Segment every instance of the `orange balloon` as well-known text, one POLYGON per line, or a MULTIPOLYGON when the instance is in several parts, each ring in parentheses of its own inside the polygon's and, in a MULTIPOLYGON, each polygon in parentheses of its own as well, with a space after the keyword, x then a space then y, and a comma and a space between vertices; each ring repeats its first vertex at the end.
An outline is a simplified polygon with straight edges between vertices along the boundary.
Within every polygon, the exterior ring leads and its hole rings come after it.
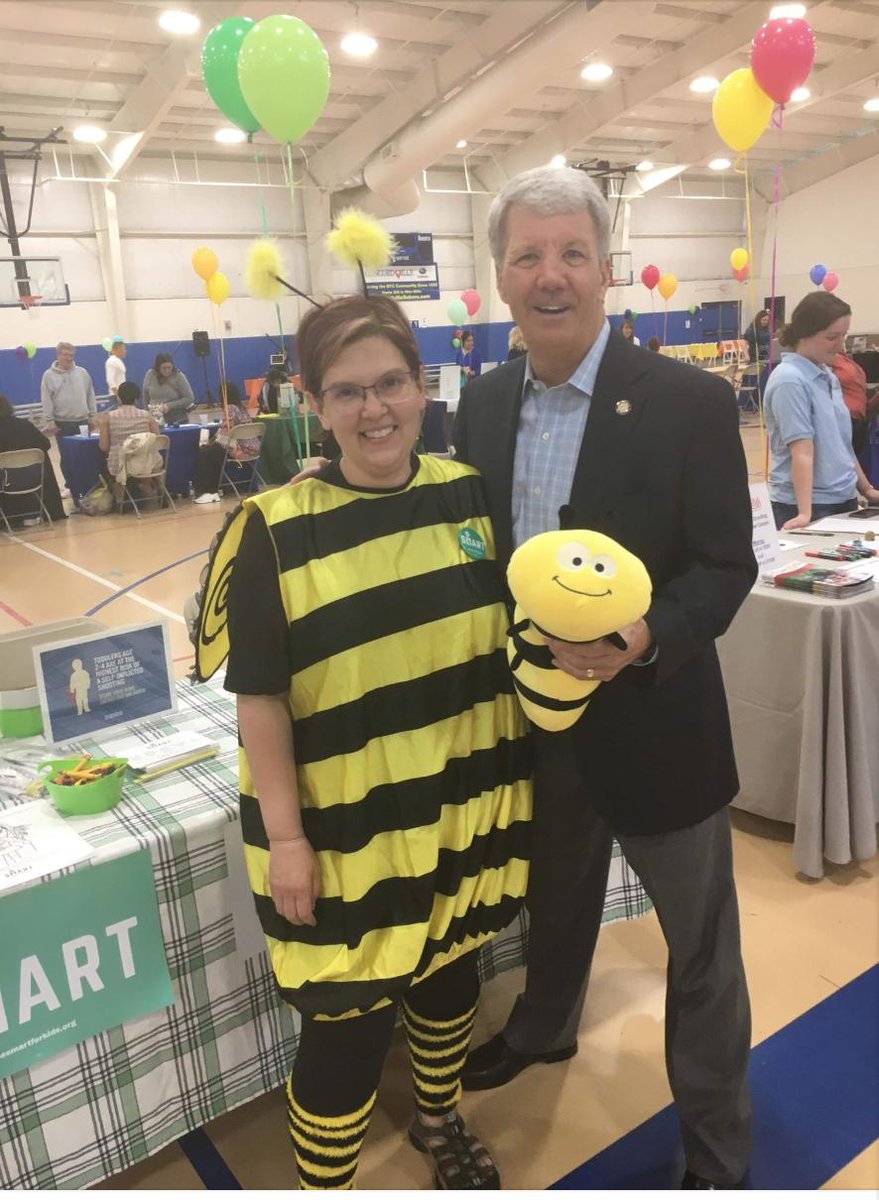
POLYGON ((219 263, 217 254, 207 246, 201 246, 193 253, 192 260, 193 269, 206 282, 217 272, 219 263))
POLYGON ((666 273, 661 276, 657 285, 661 296, 667 301, 673 296, 677 289, 678 283, 676 276, 670 273, 666 273))
POLYGON ((220 306, 228 299, 230 292, 230 281, 226 275, 217 270, 207 281, 205 287, 206 293, 212 302, 220 306))

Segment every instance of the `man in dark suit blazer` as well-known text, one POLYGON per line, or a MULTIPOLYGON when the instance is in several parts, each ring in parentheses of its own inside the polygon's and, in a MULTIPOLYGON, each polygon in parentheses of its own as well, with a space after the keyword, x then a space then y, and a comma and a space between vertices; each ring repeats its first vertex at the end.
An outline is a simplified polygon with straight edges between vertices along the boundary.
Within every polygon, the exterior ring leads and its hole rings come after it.
POLYGON ((609 641, 582 645, 550 642, 558 667, 579 678, 604 682, 570 734, 536 734, 535 839, 528 903, 532 927, 526 985, 503 1032, 471 1053, 464 1076, 465 1088, 496 1087, 535 1061, 557 1061, 576 1053, 576 1035, 601 915, 614 835, 653 900, 669 947, 666 1044, 670 1083, 680 1114, 687 1165, 684 1188, 737 1187, 745 1176, 750 1155, 751 1117, 746 1075, 750 1042, 750 1014, 740 946, 727 805, 738 789, 725 695, 714 642, 725 631, 756 577, 747 476, 734 393, 724 380, 630 345, 608 326, 604 312, 610 230, 606 202, 589 178, 571 169, 538 168, 512 180, 493 203, 489 232, 501 294, 525 336, 530 354, 470 382, 459 405, 453 436, 456 457, 479 468, 484 477, 502 566, 520 542, 554 524, 546 493, 570 509, 567 524, 608 534, 643 559, 653 582, 653 601, 644 619, 620 631, 625 650, 609 641))

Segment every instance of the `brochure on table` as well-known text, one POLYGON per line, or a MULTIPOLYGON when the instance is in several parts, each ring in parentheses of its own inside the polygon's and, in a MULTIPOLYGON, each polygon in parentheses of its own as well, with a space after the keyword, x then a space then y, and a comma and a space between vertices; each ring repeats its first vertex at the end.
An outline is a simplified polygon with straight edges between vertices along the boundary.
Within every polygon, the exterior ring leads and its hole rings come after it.
POLYGON ((49 801, 40 800, 0 812, 0 893, 5 893, 54 872, 59 871, 91 857, 94 849, 55 810, 49 801))
POLYGON ((87 737, 101 737, 110 730, 175 711, 177 707, 173 676, 169 632, 164 620, 122 628, 33 648, 34 664, 46 739, 55 745, 63 745, 87 737))
POLYGON ((749 485, 752 513, 752 545, 761 575, 780 566, 787 547, 782 547, 776 527, 767 483, 763 482, 749 485))
POLYGON ((7 1077, 94 1035, 174 1003, 174 996, 166 961, 150 854, 145 849, 0 898, 0 1078, 7 1077))

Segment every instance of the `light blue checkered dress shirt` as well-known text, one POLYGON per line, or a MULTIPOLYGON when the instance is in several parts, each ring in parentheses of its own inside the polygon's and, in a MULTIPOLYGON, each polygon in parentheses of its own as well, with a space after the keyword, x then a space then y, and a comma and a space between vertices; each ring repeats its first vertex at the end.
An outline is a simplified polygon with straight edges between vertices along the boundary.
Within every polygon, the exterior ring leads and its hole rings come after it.
POLYGON ((559 527, 558 509, 568 503, 599 366, 610 334, 610 323, 606 319, 599 336, 567 382, 548 388, 533 377, 529 355, 527 360, 523 395, 514 460, 512 505, 514 546, 518 546, 531 537, 559 527))

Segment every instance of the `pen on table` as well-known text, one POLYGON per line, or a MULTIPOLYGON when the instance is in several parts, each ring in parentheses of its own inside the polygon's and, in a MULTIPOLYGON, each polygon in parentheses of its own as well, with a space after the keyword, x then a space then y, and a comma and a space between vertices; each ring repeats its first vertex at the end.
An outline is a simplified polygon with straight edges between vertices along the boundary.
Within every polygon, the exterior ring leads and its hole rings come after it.
POLYGON ((827 537, 844 536, 833 531, 813 531, 799 529, 783 531, 795 537, 804 536, 812 536, 827 537))
POLYGON ((206 760, 216 756, 218 752, 215 748, 209 751, 203 751, 187 758, 141 774, 135 771, 135 781, 139 783, 146 782, 165 774, 206 760))

